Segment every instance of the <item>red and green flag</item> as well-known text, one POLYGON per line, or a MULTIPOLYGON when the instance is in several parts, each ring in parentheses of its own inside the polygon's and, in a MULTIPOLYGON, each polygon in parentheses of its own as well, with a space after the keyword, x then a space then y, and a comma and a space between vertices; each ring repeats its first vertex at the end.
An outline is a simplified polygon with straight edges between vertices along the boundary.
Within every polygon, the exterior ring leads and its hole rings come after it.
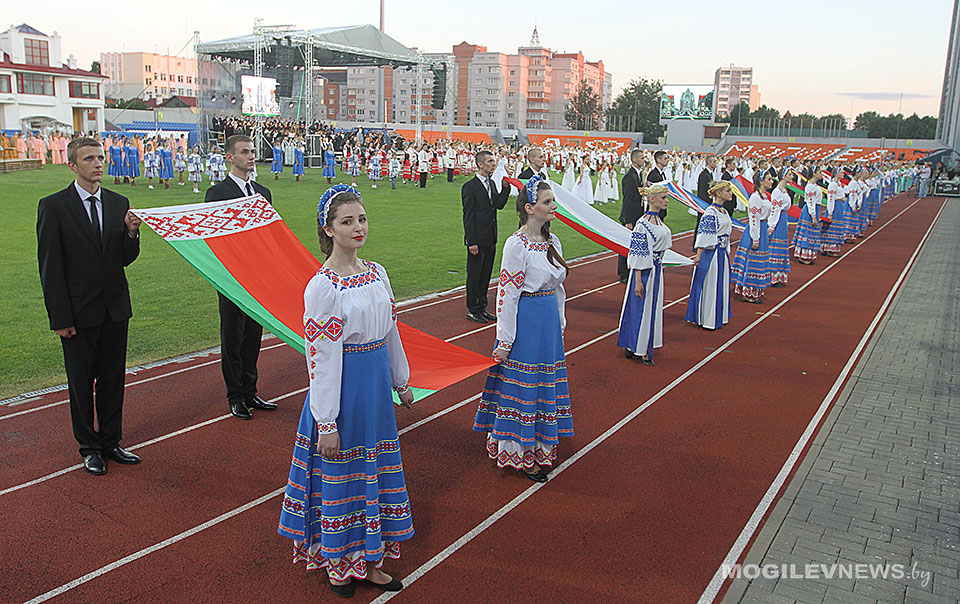
MULTIPOLYGON (((322 265, 294 235, 270 203, 258 195, 226 201, 134 210, 136 214, 220 292, 267 329, 299 352, 304 353, 303 317, 304 313, 303 290, 322 265)), ((448 343, 399 322, 399 330, 411 371, 410 384, 419 399, 486 369, 494 363, 490 358, 448 343)))

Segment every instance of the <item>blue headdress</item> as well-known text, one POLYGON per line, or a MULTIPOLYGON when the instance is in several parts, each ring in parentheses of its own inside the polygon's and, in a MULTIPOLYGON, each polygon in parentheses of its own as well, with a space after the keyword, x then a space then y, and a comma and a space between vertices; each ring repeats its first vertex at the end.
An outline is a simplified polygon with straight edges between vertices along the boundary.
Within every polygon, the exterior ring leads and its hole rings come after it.
POLYGON ((327 216, 329 205, 333 198, 342 193, 353 193, 362 200, 362 198, 358 190, 350 185, 339 184, 331 187, 321 196, 318 207, 318 219, 320 226, 325 226, 327 221, 327 216))
POLYGON ((525 185, 526 201, 532 205, 536 205, 538 187, 539 183, 544 181, 542 177, 535 175, 528 179, 525 185))

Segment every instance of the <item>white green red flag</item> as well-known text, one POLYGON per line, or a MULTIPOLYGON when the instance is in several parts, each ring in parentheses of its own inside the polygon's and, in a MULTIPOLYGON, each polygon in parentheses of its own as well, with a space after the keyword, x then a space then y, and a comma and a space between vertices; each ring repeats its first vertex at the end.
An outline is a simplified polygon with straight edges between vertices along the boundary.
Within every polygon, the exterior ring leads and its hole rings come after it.
MULTIPOLYGON (((267 329, 299 352, 304 353, 303 317, 304 313, 303 290, 322 265, 294 235, 270 203, 258 195, 226 201, 134 210, 139 217, 169 244, 214 287, 267 329)), ((411 373, 409 384, 420 398, 486 369, 493 364, 491 358, 450 344, 399 322, 400 335, 409 361, 411 373)))

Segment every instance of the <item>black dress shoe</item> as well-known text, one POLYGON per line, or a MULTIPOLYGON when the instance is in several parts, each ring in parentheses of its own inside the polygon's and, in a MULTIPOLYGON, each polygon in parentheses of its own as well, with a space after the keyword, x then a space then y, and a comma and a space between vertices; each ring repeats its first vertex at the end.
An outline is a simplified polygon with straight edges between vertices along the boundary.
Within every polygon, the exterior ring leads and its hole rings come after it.
POLYGON ((276 403, 268 402, 257 396, 255 394, 253 398, 245 400, 245 405, 250 408, 267 411, 277 410, 278 406, 276 403))
POLYGON ((368 579, 364 579, 363 581, 368 584, 373 586, 383 591, 394 592, 399 591, 403 589, 403 585, 401 581, 393 577, 389 583, 383 584, 376 583, 368 579))
POLYGON ((119 446, 118 446, 105 450, 104 452, 108 458, 122 464, 127 464, 131 465, 140 463, 142 458, 125 450, 119 446))
POLYGON ((475 322, 485 324, 488 322, 487 319, 478 313, 469 312, 465 315, 467 319, 475 322))
POLYGON ((619 279, 619 283, 623 284, 627 284, 628 280, 626 277, 622 277, 619 279))
POLYGON ((105 460, 100 452, 96 452, 84 456, 83 461, 84 469, 89 473, 95 475, 104 475, 107 471, 106 462, 105 460))
POLYGON ((625 358, 630 359, 634 359, 636 355, 633 352, 626 348, 623 349, 625 358))
POLYGON ((546 483, 548 480, 547 472, 542 468, 534 473, 529 473, 524 470, 520 470, 526 477, 532 481, 540 483, 546 483))
POLYGON ((346 598, 353 597, 355 592, 354 585, 352 581, 345 584, 338 585, 328 582, 332 591, 338 596, 346 598))
POLYGON ((240 419, 249 420, 253 418, 252 414, 249 409, 243 401, 237 401, 239 402, 228 403, 232 415, 240 419))
POLYGON ((644 357, 640 357, 640 361, 645 365, 650 366, 654 366, 655 364, 652 358, 644 357))
POLYGON ((496 322, 497 318, 496 316, 490 313, 485 310, 482 310, 478 313, 488 321, 496 322))

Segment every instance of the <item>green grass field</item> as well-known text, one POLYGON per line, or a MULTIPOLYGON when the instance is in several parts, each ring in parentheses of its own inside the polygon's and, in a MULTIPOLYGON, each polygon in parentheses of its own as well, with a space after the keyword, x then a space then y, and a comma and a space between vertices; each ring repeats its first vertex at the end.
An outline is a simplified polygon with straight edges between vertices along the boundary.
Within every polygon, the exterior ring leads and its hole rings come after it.
MULTIPOLYGON (((7 292, 0 305, 0 399, 65 382, 59 339, 50 331, 39 281, 36 248, 36 207, 39 199, 67 186, 73 180, 69 167, 48 165, 39 170, 0 174, 0 205, 4 216, 0 223, 0 267, 7 292)), ((391 191, 389 181, 381 180, 374 191, 365 175, 357 179, 370 221, 370 236, 360 256, 382 263, 388 270, 398 300, 463 285, 465 265, 460 190, 466 175, 449 184, 443 174, 429 181, 425 190, 399 184, 391 191)), ((129 331, 128 365, 134 365, 211 347, 219 344, 217 300, 214 289, 148 227, 143 227, 140 257, 127 270, 134 312, 129 331)), ((297 184, 288 170, 275 182, 267 165, 258 165, 259 181, 272 190, 274 205, 295 234, 319 257, 315 221, 317 201, 327 186, 318 169, 310 170, 297 184)), ((106 177, 104 186, 128 197, 132 206, 141 208, 201 202, 207 183, 202 183, 201 193, 193 194, 189 185, 147 190, 146 179, 138 179, 137 187, 112 185, 112 178, 106 177)), ((601 248, 558 222, 552 229, 561 239, 567 259, 598 252, 601 248)), ((692 228, 695 220, 680 203, 672 201, 668 222, 675 233, 692 228)), ((517 226, 512 199, 500 214, 499 227, 501 243, 517 226)), ((602 212, 615 218, 619 215, 620 203, 601 205, 602 212)))

